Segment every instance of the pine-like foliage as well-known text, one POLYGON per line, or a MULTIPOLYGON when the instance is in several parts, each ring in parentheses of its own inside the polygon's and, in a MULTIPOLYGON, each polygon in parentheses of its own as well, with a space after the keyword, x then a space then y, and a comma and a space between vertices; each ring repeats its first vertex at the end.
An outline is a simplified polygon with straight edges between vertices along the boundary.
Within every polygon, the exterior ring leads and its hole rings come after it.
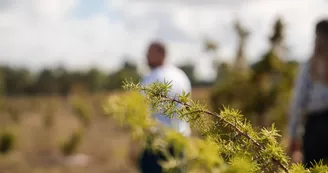
POLYGON ((288 118, 287 118, 292 91, 294 78, 296 74, 297 68, 295 64, 278 61, 276 57, 273 54, 269 53, 259 62, 255 64, 248 75, 232 69, 227 69, 223 75, 225 75, 221 79, 213 88, 211 95, 211 105, 213 110, 222 109, 224 105, 229 105, 230 107, 238 109, 245 113, 247 118, 251 119, 253 125, 264 126, 270 125, 273 122, 277 122, 277 128, 281 130, 285 130, 288 118))
POLYGON ((15 143, 15 138, 16 140, 14 133, 11 131, 4 131, 0 133, 0 153, 2 154, 6 154, 10 152, 14 147, 15 143))
POLYGON ((75 115, 85 127, 88 127, 90 125, 91 119, 91 109, 89 104, 79 96, 75 96, 77 97, 73 97, 72 102, 72 108, 75 115))
POLYGON ((82 140, 83 135, 82 131, 78 131, 74 132, 64 143, 63 142, 60 148, 63 155, 65 155, 65 156, 73 154, 77 149, 82 140))
POLYGON ((269 128, 257 129, 253 129, 249 122, 244 118, 240 112, 225 107, 220 113, 214 113, 207 110, 197 102, 191 100, 188 93, 177 95, 174 99, 168 96, 171 86, 169 82, 163 83, 155 83, 147 87, 127 81, 123 87, 130 91, 124 94, 110 97, 104 105, 104 109, 106 113, 125 125, 129 126, 135 137, 146 143, 147 139, 152 138, 151 148, 155 151, 162 152, 167 159, 161 163, 167 172, 173 172, 178 168, 182 168, 189 173, 214 172, 235 173, 270 172, 323 172, 328 171, 327 167, 319 164, 311 170, 305 170, 300 164, 291 164, 283 149, 275 139, 280 136, 274 125, 269 128), (170 117, 175 116, 188 122, 202 133, 201 138, 193 137, 185 137, 174 131, 158 124, 150 115, 155 111, 161 111, 170 117), (168 146, 173 144, 174 151, 173 155, 167 150, 168 146), (179 157, 183 151, 184 158, 179 157))
MULTIPOLYGON (((271 45, 258 62, 251 65, 248 74, 238 69, 230 68, 226 68, 222 70, 218 77, 215 85, 211 94, 211 102, 213 109, 222 108, 222 105, 227 105, 240 110, 251 120, 254 125, 267 127, 273 122, 277 122, 277 128, 285 133, 288 117, 287 117, 294 84, 294 80, 298 69, 298 63, 287 61, 283 53, 287 50, 284 46, 284 23, 282 19, 278 18, 272 28, 272 34, 268 39, 271 45)), ((241 32, 241 37, 243 34, 242 29, 237 27, 237 31, 241 32)))

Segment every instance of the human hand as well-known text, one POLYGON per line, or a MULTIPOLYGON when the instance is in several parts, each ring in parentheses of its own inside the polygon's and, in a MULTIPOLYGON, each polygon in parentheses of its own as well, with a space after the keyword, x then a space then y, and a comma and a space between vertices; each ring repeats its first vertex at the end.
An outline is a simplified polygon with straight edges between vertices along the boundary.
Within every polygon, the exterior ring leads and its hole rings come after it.
POLYGON ((288 150, 287 154, 291 157, 292 162, 300 162, 302 160, 302 156, 300 144, 301 144, 299 140, 295 139, 291 139, 289 142, 288 150))

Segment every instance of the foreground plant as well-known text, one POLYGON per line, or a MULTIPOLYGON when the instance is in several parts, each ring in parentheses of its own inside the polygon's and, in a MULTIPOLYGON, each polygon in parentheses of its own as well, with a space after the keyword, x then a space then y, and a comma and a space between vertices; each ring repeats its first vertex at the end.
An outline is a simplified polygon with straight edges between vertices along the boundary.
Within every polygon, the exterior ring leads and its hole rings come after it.
POLYGON ((163 153, 167 159, 161 163, 167 172, 174 172, 174 170, 183 168, 187 172, 226 172, 224 173, 237 172, 249 173, 254 172, 328 172, 328 167, 323 165, 319 164, 310 170, 305 170, 303 166, 299 164, 290 164, 289 159, 282 148, 276 140, 280 135, 273 125, 269 128, 257 129, 253 129, 250 123, 236 110, 225 108, 219 114, 208 111, 202 105, 190 99, 190 94, 186 93, 172 97, 168 96, 172 85, 168 82, 162 83, 155 83, 147 87, 129 82, 125 82, 124 87, 128 92, 120 96, 116 95, 109 98, 104 107, 106 113, 123 124, 130 127, 135 137, 146 143, 147 139, 151 137, 152 141, 151 149, 155 151, 163 153), (169 117, 175 116, 188 122, 195 128, 201 132, 201 138, 191 137, 187 138, 174 131, 161 126, 151 116, 151 112, 162 112, 169 117), (171 155, 167 149, 173 143, 174 151, 171 155), (185 154, 183 158, 179 157, 181 153, 185 154))
POLYGON ((0 132, 0 153, 2 154, 6 154, 8 153, 14 149, 15 141, 16 137, 13 131, 8 130, 4 130, 0 132))
POLYGON ((63 155, 67 156, 72 154, 76 151, 80 144, 82 140, 83 135, 82 131, 78 131, 74 132, 64 143, 63 142, 60 148, 63 155))

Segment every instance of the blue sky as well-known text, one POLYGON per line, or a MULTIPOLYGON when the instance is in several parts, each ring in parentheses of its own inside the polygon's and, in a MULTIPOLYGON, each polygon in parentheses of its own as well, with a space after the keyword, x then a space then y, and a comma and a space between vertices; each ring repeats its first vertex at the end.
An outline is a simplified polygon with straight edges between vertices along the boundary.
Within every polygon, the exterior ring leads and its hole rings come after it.
POLYGON ((1 0, 0 5, 0 63, 22 66, 38 69, 45 66, 53 66, 61 64, 73 69, 82 69, 96 66, 107 71, 112 71, 120 68, 123 56, 127 56, 144 68, 144 53, 148 43, 154 39, 161 39, 167 44, 169 51, 169 62, 176 64, 187 62, 196 63, 198 74, 205 76, 211 76, 209 55, 203 53, 202 40, 205 36, 212 37, 221 44, 216 55, 219 61, 233 61, 236 44, 236 39, 232 23, 235 17, 239 17, 243 25, 249 29, 251 33, 246 53, 249 62, 255 62, 267 50, 268 46, 267 36, 271 34, 272 24, 278 15, 282 16, 286 25, 286 45, 291 49, 287 56, 300 60, 306 59, 311 52, 314 25, 316 21, 324 17, 328 17, 328 3, 324 0, 185 0, 178 1, 172 0, 29 0, 1 0))
POLYGON ((110 17, 116 17, 114 12, 113 14, 112 11, 108 10, 106 0, 79 0, 79 1, 75 8, 74 6, 73 12, 73 16, 80 18, 86 18, 95 14, 100 13, 104 13, 108 12, 110 17))

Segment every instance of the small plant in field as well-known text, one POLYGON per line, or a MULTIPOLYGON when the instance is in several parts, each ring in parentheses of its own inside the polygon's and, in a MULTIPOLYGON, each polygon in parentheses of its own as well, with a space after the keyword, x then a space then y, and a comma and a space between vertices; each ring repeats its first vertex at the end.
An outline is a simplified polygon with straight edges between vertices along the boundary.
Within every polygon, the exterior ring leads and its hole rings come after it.
POLYGON ((73 98, 72 103, 72 107, 73 111, 76 116, 82 123, 85 127, 88 127, 90 125, 91 119, 91 110, 90 105, 88 105, 83 98, 77 96, 73 98))
POLYGON ((2 154, 6 154, 10 152, 14 147, 15 140, 15 136, 13 132, 11 131, 4 131, 0 133, 0 151, 2 154))
POLYGON ((52 128, 54 126, 55 120, 55 116, 58 106, 58 104, 53 98, 49 104, 48 102, 46 109, 45 114, 43 118, 43 120, 45 128, 52 128))
POLYGON ((82 140, 83 135, 82 132, 83 131, 77 131, 75 132, 69 137, 67 141, 64 142, 61 146, 61 151, 65 156, 73 154, 75 151, 76 153, 76 151, 82 140))
POLYGON ((21 119, 21 114, 20 107, 18 107, 12 104, 8 104, 6 107, 8 113, 12 121, 14 121, 16 123, 20 123, 21 119))
POLYGON ((44 120, 43 118, 44 122, 44 126, 45 128, 49 128, 49 129, 53 127, 54 125, 54 120, 55 122, 54 118, 54 114, 53 113, 49 113, 49 114, 44 115, 44 120))
POLYGON ((240 112, 229 108, 225 108, 219 113, 210 112, 197 102, 190 99, 190 95, 186 93, 172 97, 168 95, 171 87, 170 82, 160 83, 155 83, 147 87, 129 82, 125 82, 124 88, 130 91, 120 96, 116 96, 110 97, 104 106, 105 112, 121 123, 130 127, 133 134, 144 143, 144 147, 150 147, 153 151, 163 153, 166 159, 160 162, 167 172, 174 172, 174 170, 183 168, 187 172, 193 173, 206 172, 241 173, 257 173, 285 172, 289 173, 304 172, 328 172, 327 166, 317 164, 314 168, 307 170, 300 164, 292 164, 277 140, 280 135, 273 124, 270 128, 254 129, 252 126, 243 116, 240 112), (176 116, 188 122, 201 132, 201 139, 194 137, 185 137, 178 133, 159 124, 152 118, 151 114, 159 111, 170 117, 176 116), (174 150, 173 154, 169 153, 168 147, 173 145, 174 150), (178 157, 183 153, 184 157, 178 157))

